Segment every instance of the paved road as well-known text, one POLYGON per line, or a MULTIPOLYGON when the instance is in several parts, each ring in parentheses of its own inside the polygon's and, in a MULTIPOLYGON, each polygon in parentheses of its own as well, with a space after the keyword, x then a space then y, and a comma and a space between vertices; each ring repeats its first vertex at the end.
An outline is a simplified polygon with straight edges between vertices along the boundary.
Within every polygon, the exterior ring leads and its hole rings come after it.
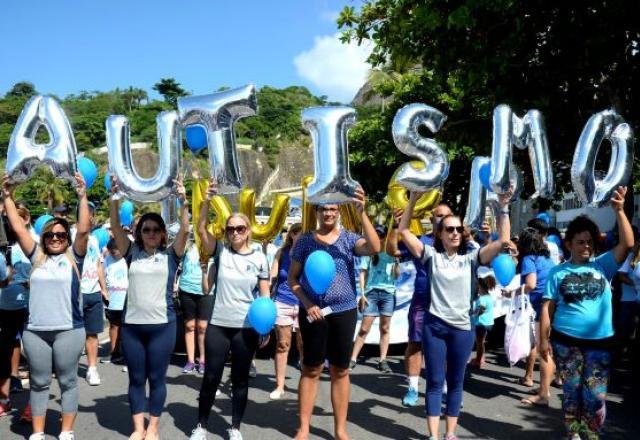
MULTIPOLYGON (((554 390, 551 407, 547 409, 522 407, 518 403, 527 390, 515 383, 522 371, 519 367, 509 369, 501 355, 489 354, 487 370, 471 373, 465 384, 464 408, 461 416, 459 438, 518 439, 562 438, 559 390, 554 390)), ((402 356, 391 357, 394 374, 383 375, 374 368, 375 359, 367 359, 357 366, 352 375, 352 393, 349 417, 349 431, 353 439, 423 439, 425 431, 423 396, 419 407, 407 409, 399 404, 405 389, 402 373, 402 356)), ((104 383, 98 387, 89 387, 84 379, 80 380, 80 406, 76 432, 78 440, 126 439, 131 427, 126 394, 128 376, 116 365, 101 365, 100 370, 104 383)), ((250 399, 242 429, 244 439, 290 439, 295 432, 297 408, 295 397, 298 371, 290 366, 288 373, 288 399, 271 403, 267 396, 273 388, 273 363, 268 360, 258 360, 258 377, 251 382, 250 399)), ((198 391, 201 378, 196 375, 182 376, 180 367, 185 362, 182 356, 174 356, 169 370, 167 406, 162 419, 162 439, 186 439, 196 420, 198 391)), ((621 386, 631 382, 631 372, 618 371, 609 401, 606 439, 633 438, 640 430, 640 413, 623 396, 631 391, 621 386)), ((332 439, 332 418, 328 379, 325 375, 322 381, 316 405, 312 439, 332 439)), ((230 422, 230 385, 227 368, 222 388, 223 394, 216 403, 210 419, 211 439, 220 439, 230 422)), ((31 427, 17 422, 17 416, 0 418, 0 440, 27 439, 31 427)), ((47 424, 47 435, 57 436, 60 406, 58 386, 53 385, 47 424)), ((19 408, 24 406, 28 393, 24 392, 14 397, 19 408)), ((84 378, 86 367, 82 358, 80 376, 84 378)))

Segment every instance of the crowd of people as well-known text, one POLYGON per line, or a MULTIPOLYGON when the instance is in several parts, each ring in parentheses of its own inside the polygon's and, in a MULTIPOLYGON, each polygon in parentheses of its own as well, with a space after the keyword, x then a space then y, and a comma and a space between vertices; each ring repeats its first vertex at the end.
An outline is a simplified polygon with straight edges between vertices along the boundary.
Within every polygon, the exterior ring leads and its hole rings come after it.
MULTIPOLYGON (((401 399, 403 406, 419 405, 420 375, 424 364, 427 438, 441 439, 440 418, 445 415, 444 440, 455 440, 467 368, 485 369, 486 341, 500 315, 498 301, 524 299, 533 310, 531 328, 534 335, 520 384, 533 390, 520 404, 530 406, 548 406, 552 382, 563 388, 562 406, 567 438, 573 440, 598 438, 606 416, 606 394, 615 349, 638 350, 631 342, 637 332, 640 297, 640 242, 623 209, 627 188, 619 187, 609 202, 617 220, 615 239, 604 243, 597 225, 585 215, 575 218, 567 227, 560 246, 547 239, 550 224, 538 217, 517 234, 512 234, 509 212, 510 193, 500 195, 493 236, 487 224, 475 234, 443 203, 431 211, 431 233, 416 237, 409 228, 420 193, 412 191, 407 208, 394 211, 390 229, 372 224, 366 213, 366 195, 360 188, 352 199, 362 226, 361 234, 341 228, 339 208, 334 204, 316 205, 317 229, 305 233, 299 223, 282 232, 281 246, 274 252, 252 244, 251 223, 243 213, 233 213, 226 221, 222 240, 213 235, 207 226, 209 203, 202 204, 196 231, 191 231, 186 192, 181 181, 174 181, 180 207, 178 231, 170 235, 160 214, 142 214, 131 226, 120 224, 118 197, 110 198, 110 239, 102 249, 91 231, 96 225, 96 208, 87 198, 83 177, 76 174, 77 220, 73 226, 61 211, 35 235, 28 208, 13 199, 13 185, 6 175, 2 182, 3 204, 12 238, 9 248, 0 254, 0 417, 11 412, 10 392, 21 387, 17 372, 22 352, 28 362, 30 397, 21 417, 32 424, 31 440, 43 440, 52 373, 60 384, 62 413, 60 440, 71 440, 78 407, 78 365, 84 349, 87 361, 86 381, 99 387, 98 336, 104 329, 105 315, 109 325, 109 355, 101 361, 121 365, 129 378, 128 399, 132 422, 130 440, 159 439, 159 421, 165 407, 167 370, 176 344, 177 326, 184 326, 186 360, 182 373, 202 375, 198 407, 193 414, 191 440, 206 440, 209 420, 226 363, 231 359, 231 424, 228 439, 242 439, 241 426, 247 404, 256 351, 269 343, 269 335, 258 335, 247 318, 251 304, 257 297, 271 297, 276 304, 275 340, 275 387, 268 397, 273 401, 286 398, 285 381, 290 349, 294 340, 299 356, 300 379, 298 385, 299 425, 295 440, 308 439, 322 370, 329 368, 335 439, 346 440, 351 372, 357 367, 361 350, 375 320, 379 318, 380 350, 378 369, 385 375, 393 372, 387 360, 397 280, 404 262, 413 262, 416 274, 409 312, 405 368, 408 389, 401 399), (303 269, 308 256, 319 249, 327 252, 335 262, 335 276, 323 296, 315 293, 303 269), (508 287, 499 284, 490 264, 499 254, 509 254, 517 268, 517 277, 508 287), (539 362, 540 385, 534 389, 534 369, 539 362), (363 317, 356 333, 358 314, 363 317)), ((207 188, 207 200, 215 196, 218 188, 212 180, 207 188)), ((116 181, 111 182, 114 196, 119 190, 116 181)))

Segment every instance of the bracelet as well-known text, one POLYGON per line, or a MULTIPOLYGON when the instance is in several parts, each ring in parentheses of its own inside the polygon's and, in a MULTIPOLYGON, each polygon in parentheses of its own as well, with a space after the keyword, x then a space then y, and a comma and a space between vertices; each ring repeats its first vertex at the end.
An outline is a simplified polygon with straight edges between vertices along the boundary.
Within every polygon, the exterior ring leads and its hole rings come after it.
POLYGON ((510 213, 509 209, 507 208, 505 209, 501 209, 499 213, 503 215, 509 215, 510 213))

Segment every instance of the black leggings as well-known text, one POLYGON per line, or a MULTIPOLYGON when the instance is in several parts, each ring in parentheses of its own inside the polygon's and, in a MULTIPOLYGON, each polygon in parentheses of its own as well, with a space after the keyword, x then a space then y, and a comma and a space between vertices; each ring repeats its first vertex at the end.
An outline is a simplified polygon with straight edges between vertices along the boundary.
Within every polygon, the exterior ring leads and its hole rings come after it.
POLYGON ((258 334, 251 328, 231 328, 208 324, 205 340, 205 356, 206 360, 205 371, 199 396, 199 423, 205 426, 215 399, 215 394, 221 380, 227 354, 231 349, 232 359, 231 371, 232 391, 232 426, 238 430, 246 408, 248 397, 248 383, 250 366, 258 344, 258 334))
POLYGON ((16 310, 0 310, 0 380, 8 379, 11 375, 11 360, 14 347, 18 344, 17 340, 17 336, 23 328, 28 316, 28 310, 25 308, 16 310))

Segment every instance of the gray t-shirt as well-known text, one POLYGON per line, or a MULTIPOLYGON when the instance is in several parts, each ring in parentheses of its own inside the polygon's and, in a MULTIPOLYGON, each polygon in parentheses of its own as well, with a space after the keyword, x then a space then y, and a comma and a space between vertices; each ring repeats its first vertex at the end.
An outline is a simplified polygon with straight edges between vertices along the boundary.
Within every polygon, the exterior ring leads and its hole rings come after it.
POLYGON ((212 317, 210 322, 215 325, 233 328, 251 328, 248 318, 248 311, 251 304, 258 295, 258 280, 269 280, 269 268, 266 256, 261 252, 253 250, 246 254, 241 254, 220 245, 217 250, 219 257, 216 297, 212 317))
POLYGON ((476 290, 477 281, 475 275, 479 263, 478 259, 479 249, 475 249, 463 255, 459 254, 448 256, 446 252, 438 252, 431 246, 425 245, 421 261, 425 264, 430 282, 430 302, 429 313, 441 319, 451 326, 464 330, 471 330, 470 313, 473 294, 476 290))

